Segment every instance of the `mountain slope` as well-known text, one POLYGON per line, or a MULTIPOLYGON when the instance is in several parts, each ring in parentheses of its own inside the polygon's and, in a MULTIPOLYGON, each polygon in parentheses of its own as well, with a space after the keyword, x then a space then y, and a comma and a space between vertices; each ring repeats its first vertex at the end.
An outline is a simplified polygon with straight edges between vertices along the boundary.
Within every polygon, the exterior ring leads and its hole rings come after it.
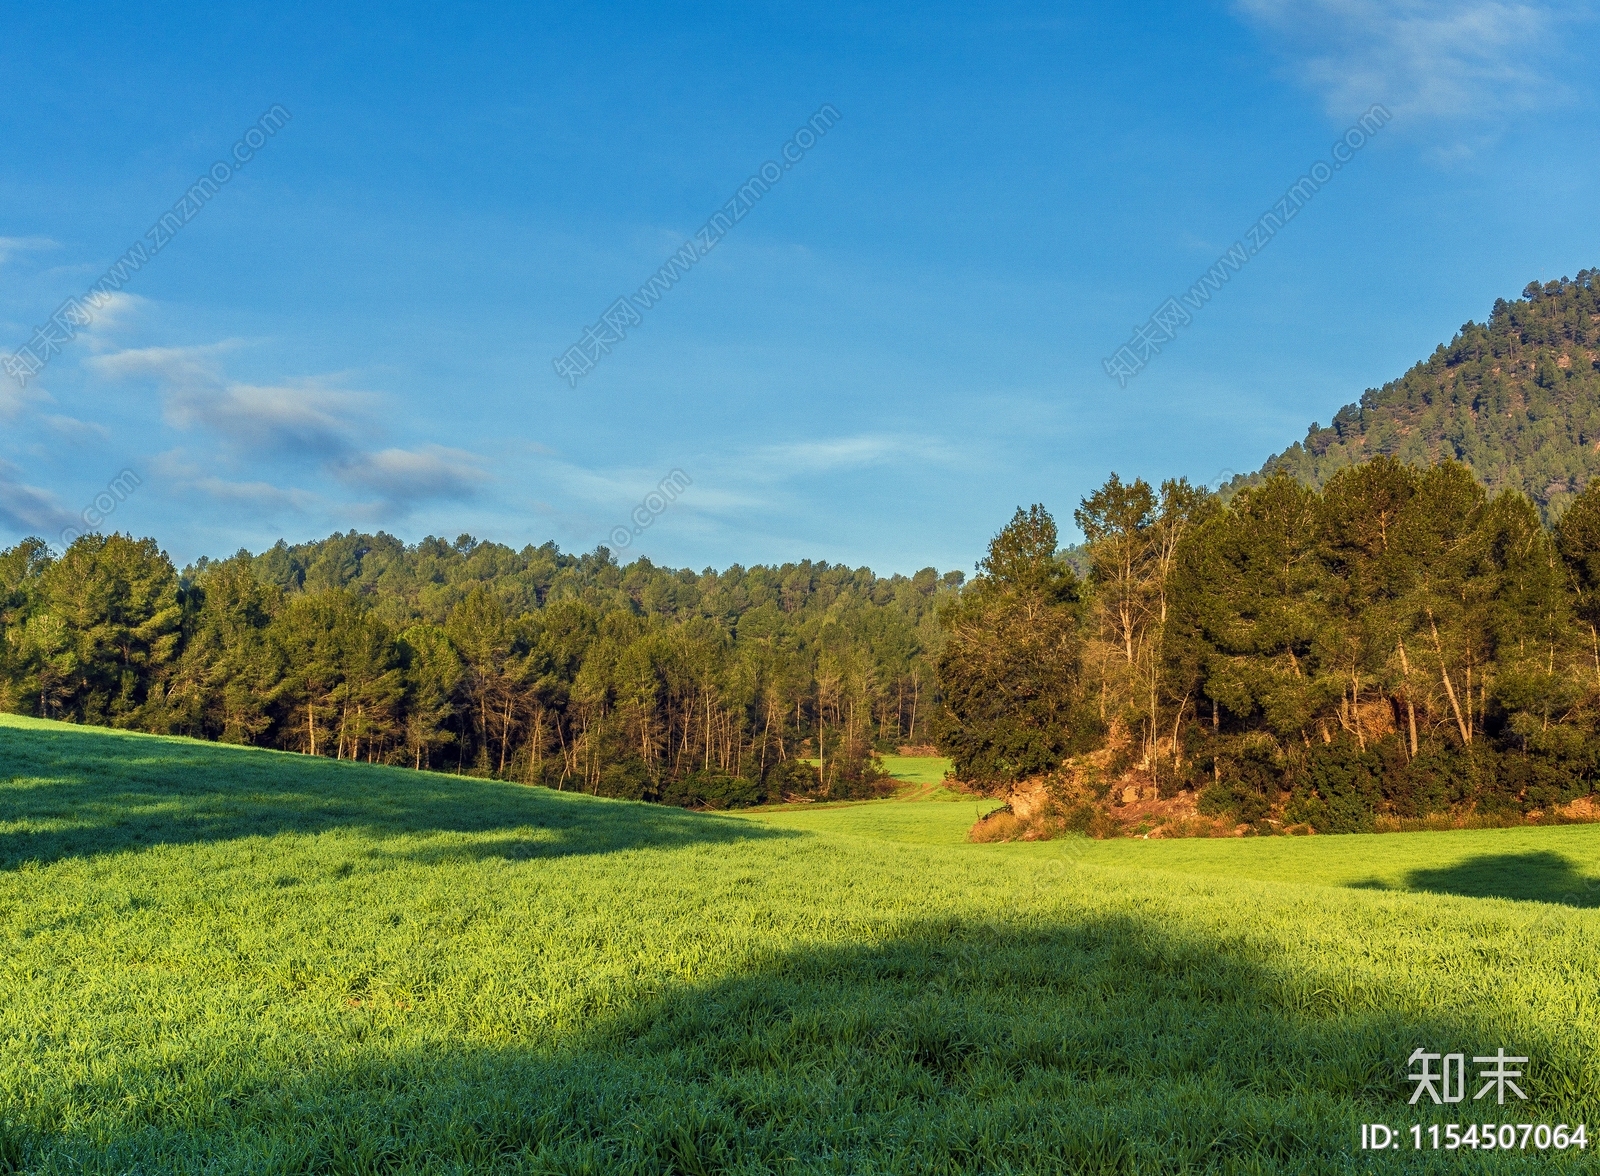
POLYGON ((1224 489, 1229 493, 1280 471, 1319 488, 1340 469, 1384 453, 1420 467, 1451 457, 1468 465, 1492 493, 1511 487, 1525 492, 1548 520, 1558 517, 1569 501, 1600 469, 1600 268, 1546 284, 1530 283, 1517 302, 1496 301, 1487 324, 1467 322, 1453 340, 1400 377, 1339 410, 1328 428, 1313 423, 1304 440, 1269 458, 1257 474, 1238 477, 1224 489))

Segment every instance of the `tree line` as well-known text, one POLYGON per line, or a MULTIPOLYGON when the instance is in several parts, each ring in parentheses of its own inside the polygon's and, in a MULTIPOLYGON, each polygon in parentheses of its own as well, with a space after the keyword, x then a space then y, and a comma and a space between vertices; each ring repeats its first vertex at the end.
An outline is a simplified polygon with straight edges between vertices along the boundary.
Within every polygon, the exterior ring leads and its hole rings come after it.
POLYGON ((932 663, 940 642, 937 607, 958 593, 964 576, 928 568, 909 577, 811 562, 700 572, 661 568, 642 558, 622 567, 606 548, 575 557, 550 544, 518 550, 465 537, 404 545, 391 536, 351 534, 177 569, 153 539, 87 534, 58 556, 36 538, 0 553, 0 708, 47 717, 349 759, 491 776, 610 796, 712 806, 760 803, 793 795, 841 797, 878 794, 885 787, 876 752, 927 739, 938 708, 932 663))
POLYGON ((1081 578, 1058 548, 1055 523, 1041 506, 1021 511, 995 539, 977 577, 942 610, 948 631, 936 664, 943 697, 938 733, 963 777, 998 787, 1052 771, 1082 752, 1116 750, 1101 787, 1130 776, 1164 796, 1195 789, 1201 811, 1259 824, 1306 825, 1324 832, 1370 828, 1379 816, 1543 811, 1594 792, 1600 771, 1600 482, 1591 483, 1550 527, 1527 497, 1512 489, 1490 496, 1466 466, 1448 461, 1421 471, 1386 457, 1338 470, 1319 491, 1280 472, 1226 500, 1177 479, 1158 488, 1113 476, 1077 508, 1089 573, 1081 578))
POLYGON ((1593 792, 1600 775, 1600 481, 1576 496, 1553 525, 1517 490, 1490 495, 1465 466, 1448 461, 1421 471, 1386 457, 1338 470, 1319 491, 1281 473, 1225 498, 1177 479, 1156 486, 1112 475, 1074 511, 1084 545, 1066 552, 1044 506, 1021 510, 993 540, 973 579, 928 568, 909 578, 814 562, 697 572, 556 549, 351 534, 176 569, 154 540, 89 534, 57 556, 35 539, 0 553, 0 708, 55 718, 695 806, 749 805, 796 796, 854 798, 886 792, 877 752, 934 739, 962 779, 992 790, 1094 760, 1100 794, 1129 780, 1165 797, 1192 789, 1203 811, 1262 826, 1303 824, 1324 831, 1370 828, 1379 816, 1543 811, 1593 792))

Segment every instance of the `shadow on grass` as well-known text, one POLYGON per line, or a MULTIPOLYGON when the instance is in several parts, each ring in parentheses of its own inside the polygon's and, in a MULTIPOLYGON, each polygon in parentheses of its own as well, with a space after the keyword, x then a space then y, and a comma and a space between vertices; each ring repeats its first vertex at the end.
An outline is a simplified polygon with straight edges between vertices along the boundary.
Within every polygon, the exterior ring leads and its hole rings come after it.
MULTIPOLYGON (((1232 952, 1121 916, 1051 926, 944 922, 913 925, 880 945, 793 951, 729 978, 629 1003, 618 996, 604 1015, 563 1035, 533 1019, 500 1044, 426 1038, 397 1015, 375 1027, 327 993, 328 1026, 348 1014, 350 1027, 283 1044, 252 1013, 228 1044, 197 1037, 182 1051, 157 1042, 68 1079, 36 1065, 23 1119, 9 1127, 14 1167, 39 1173, 230 1170, 301 1172, 484 1171, 671 1173, 798 1171, 884 1172, 1307 1173, 1363 1171, 1357 1149, 1361 1122, 1438 1122, 1431 1110, 1407 1107, 1406 1060, 1414 1048, 1479 1053, 1503 1045, 1535 1059, 1524 1088, 1533 1100, 1515 1109, 1473 1106, 1473 1118, 1582 1122, 1569 1091, 1582 1089, 1586 1049, 1578 1030, 1552 1040, 1486 1018, 1377 1011, 1365 995, 1335 1005, 1327 977, 1287 971, 1269 950, 1234 941, 1232 952)), ((1383 1171, 1484 1171, 1482 1158, 1468 1153, 1409 1154, 1385 1155, 1383 1171)), ((1462 1120, 1461 1108, 1444 1107, 1443 1121, 1462 1120)))
POLYGON ((501 782, 204 743, 143 737, 93 728, 0 726, 0 870, 86 855, 289 833, 309 834, 356 827, 377 838, 447 832, 499 835, 447 848, 416 850, 418 859, 498 856, 516 860, 799 835, 747 822, 654 805, 611 802, 501 782))
POLYGON ((1517 900, 1546 902, 1586 908, 1600 907, 1600 880, 1581 875, 1570 860, 1557 853, 1546 851, 1481 855, 1450 866, 1412 870, 1407 877, 1406 890, 1476 897, 1496 897, 1517 900))

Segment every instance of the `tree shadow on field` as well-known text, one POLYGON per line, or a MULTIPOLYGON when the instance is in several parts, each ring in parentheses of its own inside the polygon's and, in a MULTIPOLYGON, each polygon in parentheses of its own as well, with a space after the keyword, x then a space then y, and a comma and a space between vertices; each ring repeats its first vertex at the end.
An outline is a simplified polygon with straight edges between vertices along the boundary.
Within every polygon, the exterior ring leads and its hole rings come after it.
POLYGON ((1586 908, 1600 907, 1600 880, 1582 876, 1573 862, 1559 854, 1547 851, 1531 851, 1522 853, 1480 855, 1449 866, 1413 870, 1408 875, 1406 888, 1410 890, 1475 897, 1491 897, 1562 904, 1586 908))
MULTIPOLYGON (((1394 992, 1350 993, 1336 1002, 1331 978, 1287 967, 1275 945, 1230 937, 1230 949, 1123 916, 1048 925, 945 921, 911 924, 883 943, 791 951, 714 982, 606 1004, 607 1011, 564 1031, 508 1007, 494 1044, 433 1026, 407 1027, 403 1013, 349 1011, 344 993, 302 993, 303 1004, 328 1006, 322 1034, 281 1051, 257 1003, 228 1045, 123 1050, 90 1076, 52 1085, 45 1059, 28 1059, 38 1079, 10 1133, 14 1167, 40 1173, 223 1170, 349 1172, 488 1171, 688 1173, 794 1171, 905 1172, 1328 1173, 1361 1170, 1360 1124, 1460 1121, 1459 1108, 1408 1108, 1407 1060, 1414 1049, 1480 1054, 1500 1046, 1530 1058, 1518 1120, 1577 1123, 1596 1106, 1575 1104, 1587 1052, 1577 1029, 1560 1040, 1510 1030, 1502 1012, 1401 1012, 1394 992)), ((1493 1171, 1472 1153, 1412 1153, 1385 1155, 1385 1171, 1493 1171)))
POLYGON ((23 727, 0 726, 0 870, 72 857, 290 833, 311 834, 351 828, 379 838, 447 833, 497 835, 454 840, 447 848, 422 847, 411 854, 418 858, 502 857, 517 860, 797 836, 741 820, 646 804, 615 802, 492 780, 414 771, 255 749, 65 726, 23 727))

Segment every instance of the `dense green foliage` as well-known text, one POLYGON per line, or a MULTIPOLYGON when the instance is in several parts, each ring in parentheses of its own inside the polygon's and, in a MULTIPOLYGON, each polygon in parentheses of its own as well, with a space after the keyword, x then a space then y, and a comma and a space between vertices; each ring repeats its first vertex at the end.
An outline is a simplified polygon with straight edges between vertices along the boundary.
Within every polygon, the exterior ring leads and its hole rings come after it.
POLYGON ((1529 285, 1518 302, 1497 301, 1486 324, 1466 323, 1455 338, 1402 376, 1341 409, 1327 428, 1313 423, 1305 439, 1267 461, 1260 475, 1235 479, 1234 489, 1280 471, 1318 487, 1342 468, 1385 454, 1419 468, 1447 459, 1464 462, 1492 493, 1515 488, 1535 503, 1547 519, 1558 518, 1569 502, 1600 470, 1600 270, 1584 270, 1576 278, 1529 285))
POLYGON ((871 803, 738 817, 691 813, 472 779, 2 717, 0 721, 0 1166, 33 1173, 490 1171, 618 1173, 910 1172, 1273 1173, 1440 1172, 1581 1170, 1591 1154, 1358 1153, 1360 1123, 1489 1120, 1596 1124, 1599 911, 1590 909, 1600 852, 1586 827, 1369 838, 967 845, 972 803, 871 803), (1405 1059, 1416 1048, 1527 1054, 1526 1104, 1411 1109, 1405 1059), (1464 896, 1529 881, 1528 858, 1543 860, 1544 903, 1464 896))
POLYGON ((947 635, 937 666, 942 706, 936 734, 964 780, 1016 780, 1054 768, 1077 745, 1088 745, 1097 735, 1082 691, 1081 587, 1072 570, 1057 558, 1057 530, 1049 514, 1037 504, 1026 512, 1019 509, 1011 524, 996 537, 971 586, 944 607, 939 619, 947 635))
POLYGON ((938 614, 948 636, 937 664, 941 701, 937 732, 961 779, 997 787, 1058 768, 1065 756, 1109 743, 1120 745, 1136 730, 1144 764, 1156 759, 1165 719, 1169 582, 1180 547, 1197 525, 1220 509, 1215 496, 1180 479, 1163 483, 1159 494, 1140 478, 1125 484, 1114 472, 1102 488, 1083 501, 1075 515, 1089 542, 1072 552, 1055 550, 1055 522, 1041 504, 1022 511, 994 538, 977 577, 938 614), (1088 575, 1081 579, 1073 564, 1082 562, 1088 575))
MULTIPOLYGON (((1115 477, 1082 508, 1092 570, 1086 607, 1062 607, 1049 627, 1034 623, 1026 640, 989 613, 946 645, 939 666, 946 694, 941 729, 959 731, 990 714, 984 704, 1036 679, 1048 664, 1037 649, 1036 634, 1049 631, 1057 648, 1074 651, 1057 676, 1063 697, 1102 701, 1109 723, 1083 705, 1042 720, 1022 706, 999 707, 991 744, 1031 737, 1048 748, 1032 762, 1000 764, 951 739, 957 770, 999 784, 1051 769, 1074 742, 1117 749, 1123 763, 1168 797, 1184 787, 1201 789, 1200 810, 1267 828, 1288 823, 1341 832, 1371 828, 1379 818, 1414 819, 1441 812, 1489 817, 1543 813, 1594 792, 1600 777, 1600 614, 1595 587, 1600 561, 1600 480, 1576 497, 1553 533, 1526 498, 1513 490, 1490 497, 1464 466, 1450 461, 1419 472, 1388 457, 1338 471, 1320 492, 1281 474, 1237 494, 1228 503, 1171 482, 1157 495, 1140 480, 1126 486, 1115 477), (982 692, 954 689, 975 676, 985 679, 982 692)), ((994 575, 981 576, 945 618, 961 622, 1000 587, 994 575)), ((1012 530, 1040 524, 1019 514, 995 545, 1015 544, 1012 530)))
POLYGON ((1320 494, 1282 476, 1250 489, 1197 529, 1181 550, 1173 579, 1174 617, 1169 693, 1179 688, 1218 706, 1215 726, 1197 708, 1188 737, 1196 773, 1212 775, 1211 803, 1250 821, 1263 818, 1285 789, 1294 793, 1283 815, 1328 831, 1368 827, 1379 812, 1405 818, 1469 807, 1481 812, 1539 812, 1594 791, 1600 754, 1600 669, 1593 628, 1577 616, 1576 567, 1591 556, 1575 525, 1600 510, 1600 482, 1574 503, 1559 540, 1544 528, 1529 500, 1510 490, 1491 499, 1463 466, 1448 462, 1420 473, 1387 458, 1336 473, 1320 494))
POLYGON ((805 563, 701 573, 660 569, 644 559, 620 567, 605 549, 575 558, 548 546, 517 551, 467 538, 405 546, 390 537, 352 534, 176 570, 152 540, 86 535, 57 559, 36 539, 0 553, 0 710, 300 751, 311 754, 496 776, 599 794, 718 807, 755 803, 793 793, 838 797, 875 794, 882 786, 873 751, 926 739, 935 705, 930 664, 939 640, 934 607, 963 581, 960 573, 875 578, 869 570, 805 563))

